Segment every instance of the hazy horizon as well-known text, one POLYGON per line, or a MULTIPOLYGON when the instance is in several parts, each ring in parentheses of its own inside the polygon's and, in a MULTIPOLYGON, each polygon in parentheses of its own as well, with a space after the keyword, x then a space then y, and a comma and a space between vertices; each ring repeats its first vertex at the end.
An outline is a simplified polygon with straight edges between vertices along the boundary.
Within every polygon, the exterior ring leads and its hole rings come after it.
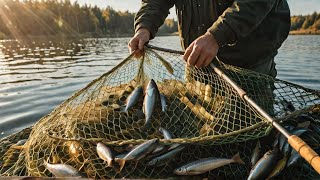
MULTIPOLYGON (((125 11, 127 10, 131 12, 136 12, 140 9, 141 0, 70 0, 73 2, 77 1, 78 3, 83 5, 86 4, 96 5, 99 7, 104 8, 108 6, 109 6, 116 10, 125 11)), ((288 3, 290 7, 291 13, 291 15, 304 15, 311 14, 314 12, 320 12, 320 0, 307 0, 303 1, 299 0, 287 0, 288 3)), ((172 18, 176 18, 175 11, 173 7, 170 11, 170 15, 167 17, 172 18)))

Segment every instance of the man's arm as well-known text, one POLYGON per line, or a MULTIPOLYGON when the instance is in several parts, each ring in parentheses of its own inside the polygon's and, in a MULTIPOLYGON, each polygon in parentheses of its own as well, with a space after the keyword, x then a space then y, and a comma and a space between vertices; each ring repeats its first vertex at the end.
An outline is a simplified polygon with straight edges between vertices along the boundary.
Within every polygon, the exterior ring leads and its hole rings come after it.
POLYGON ((231 7, 227 8, 222 15, 218 18, 208 30, 208 32, 204 35, 195 40, 186 50, 184 58, 190 65, 194 65, 197 67, 204 67, 208 65, 211 61, 217 54, 219 48, 227 44, 236 42, 237 38, 244 37, 251 33, 254 29, 258 27, 263 20, 271 10, 277 0, 235 0, 231 7), (209 41, 212 43, 203 43, 209 41), (210 33, 212 37, 208 36, 210 33))
POLYGON ((154 37, 159 28, 163 23, 165 19, 168 15, 169 14, 169 10, 173 5, 173 1, 171 0, 142 0, 142 5, 140 9, 136 15, 135 20, 134 26, 135 30, 135 34, 133 38, 129 41, 128 45, 130 52, 130 53, 136 50, 139 50, 136 52, 139 57, 140 52, 139 51, 143 50, 144 44, 154 37))
POLYGON ((216 40, 220 47, 230 43, 234 42, 241 37, 245 37, 248 35, 258 27, 267 15, 272 9, 274 5, 277 0, 235 0, 231 7, 227 8, 224 12, 215 22, 208 30, 212 34, 216 40))
POLYGON ((142 5, 140 9, 136 15, 134 25, 135 31, 136 33, 139 29, 144 28, 148 29, 150 33, 150 39, 154 38, 155 35, 158 30, 158 29, 164 22, 169 13, 169 9, 174 5, 172 0, 142 0, 142 5))

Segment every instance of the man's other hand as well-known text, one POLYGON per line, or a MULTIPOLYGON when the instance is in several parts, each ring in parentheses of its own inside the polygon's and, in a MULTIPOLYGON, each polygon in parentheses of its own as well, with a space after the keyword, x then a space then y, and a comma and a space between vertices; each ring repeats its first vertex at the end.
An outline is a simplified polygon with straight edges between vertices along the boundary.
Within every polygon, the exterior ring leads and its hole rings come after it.
POLYGON ((216 55, 217 55, 219 47, 215 39, 214 39, 213 35, 208 32, 207 32, 192 42, 186 50, 184 54, 183 58, 189 65, 193 65, 197 67, 198 68, 207 67, 216 55))
POLYGON ((130 53, 131 53, 136 50, 136 54, 138 57, 141 53, 144 47, 145 43, 147 43, 149 41, 150 37, 150 32, 146 28, 143 28, 139 29, 131 40, 129 41, 128 46, 130 53))

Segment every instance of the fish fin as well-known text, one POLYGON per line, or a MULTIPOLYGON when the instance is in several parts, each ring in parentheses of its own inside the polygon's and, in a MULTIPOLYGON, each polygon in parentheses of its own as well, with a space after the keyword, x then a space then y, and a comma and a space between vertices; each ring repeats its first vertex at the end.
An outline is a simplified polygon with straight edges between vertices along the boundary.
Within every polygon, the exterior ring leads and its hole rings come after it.
POLYGON ((120 166, 118 172, 121 172, 125 164, 125 160, 123 159, 118 159, 114 161, 117 162, 119 165, 120 166))
POLYGON ((258 139, 257 144, 258 148, 261 149, 261 143, 258 139))
POLYGON ((232 161, 233 160, 237 163, 241 164, 245 164, 241 158, 239 152, 237 154, 232 157, 232 161))
POLYGON ((113 165, 113 160, 109 160, 107 161, 108 167, 112 167, 113 165))
POLYGON ((23 150, 24 146, 22 145, 20 146, 14 145, 10 147, 13 149, 19 150, 23 150))

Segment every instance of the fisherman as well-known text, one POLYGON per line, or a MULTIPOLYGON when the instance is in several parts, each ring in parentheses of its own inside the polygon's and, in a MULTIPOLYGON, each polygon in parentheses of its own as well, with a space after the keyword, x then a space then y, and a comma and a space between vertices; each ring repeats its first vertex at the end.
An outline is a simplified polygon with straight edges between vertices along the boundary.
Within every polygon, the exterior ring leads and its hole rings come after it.
POLYGON ((274 58, 283 41, 287 38, 290 27, 290 11, 286 0, 142 0, 142 5, 135 18, 135 34, 128 44, 130 52, 136 50, 141 51, 146 43, 150 40, 154 38, 158 29, 163 23, 169 13, 169 9, 175 5, 178 18, 180 38, 182 47, 185 51, 183 58, 189 65, 193 65, 199 68, 208 66, 213 59, 217 56, 224 63, 248 69, 275 77, 277 73, 275 66, 274 58))

